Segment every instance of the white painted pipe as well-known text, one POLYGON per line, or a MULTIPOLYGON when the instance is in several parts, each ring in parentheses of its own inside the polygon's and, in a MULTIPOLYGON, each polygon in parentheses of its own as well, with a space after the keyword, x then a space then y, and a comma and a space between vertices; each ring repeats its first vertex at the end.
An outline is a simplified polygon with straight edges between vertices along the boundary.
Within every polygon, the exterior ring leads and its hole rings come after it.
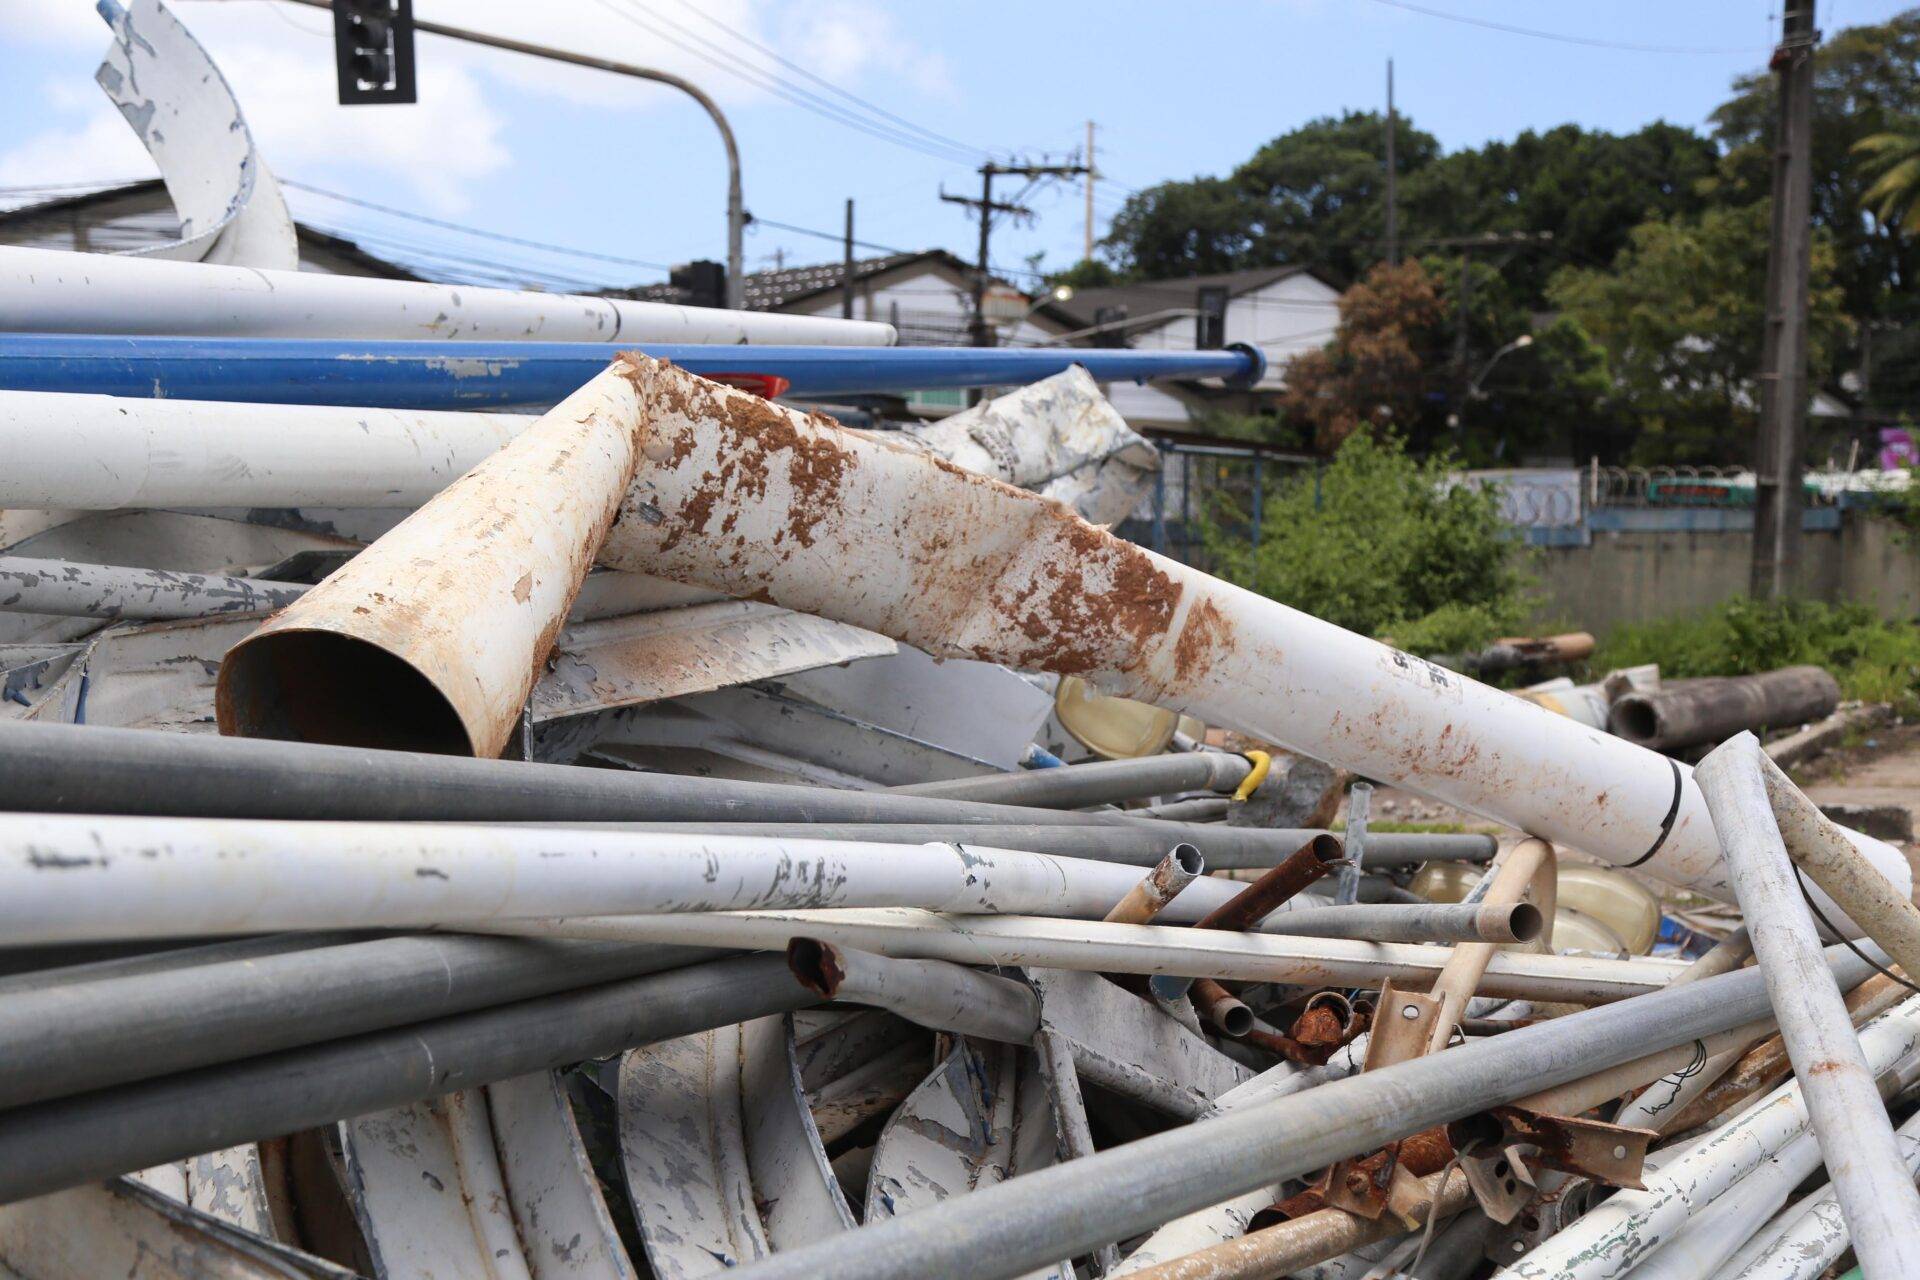
POLYGON ((0 555, 0 611, 92 618, 162 620, 197 618, 220 614, 264 612, 286 605, 310 589, 306 585, 224 575, 189 573, 0 555))
MULTIPOLYGON (((508 921, 477 926, 475 931, 502 934, 681 943, 760 950, 784 948, 792 937, 811 937, 888 956, 947 960, 967 965, 1032 966, 1099 972, 1158 974, 1321 986, 1377 986, 1386 978, 1408 986, 1431 985, 1448 952, 1431 946, 1104 923, 1099 921, 1012 915, 955 915, 912 909, 826 909, 720 912, 678 915, 627 915, 508 921)), ((1659 989, 1679 968, 1669 962, 1500 952, 1490 964, 1480 989, 1488 994, 1588 1004, 1617 1000, 1659 989)), ((1204 879, 1175 902, 1169 916, 1188 902, 1204 879)))
POLYGON ((9 328, 21 332, 396 340, 551 341, 885 346, 895 343, 892 325, 572 295, 165 261, 19 247, 0 247, 0 312, 9 328))
POLYGON ((3 390, 0 406, 0 508, 112 509, 174 507, 329 507, 416 508, 539 419, 534 415, 249 404, 3 390))
MULTIPOLYGON (((1622 1276, 1678 1234, 1695 1213, 1810 1129, 1801 1085, 1789 1080, 1740 1117, 1711 1133, 1645 1178, 1645 1190, 1622 1190, 1509 1266, 1510 1280, 1594 1280, 1622 1276)), ((1913 1060, 1920 1051, 1920 998, 1909 1000, 1864 1030, 1857 1043, 1871 1070, 1877 1074, 1900 1067, 1899 1080, 1916 1071, 1913 1060)), ((1885 1115, 1876 1092, 1872 1109, 1885 1115)))
MULTIPOLYGON (((1755 1234, 1713 1275, 1711 1280, 1816 1280, 1848 1249, 1851 1239, 1833 1187, 1827 1184, 1788 1207, 1777 1222, 1755 1234)), ((1920 1114, 1915 1115, 1895 1132, 1910 1176, 1920 1175, 1920 1114)))
MULTIPOLYGON (((930 651, 1088 677, 1108 691, 1167 706, 1512 825, 1531 834, 1723 899, 1730 896, 1707 811, 1684 766, 1543 708, 1147 552, 1028 494, 974 479, 923 455, 862 437, 675 370, 665 370, 649 418, 660 448, 642 464, 603 554, 604 562, 758 598, 876 631, 930 651)), ((1855 841, 1902 892, 1911 882, 1906 860, 1888 845, 1860 836, 1855 841)))
POLYGON ((1782 1208, 1793 1188, 1819 1168, 1820 1154, 1817 1139, 1805 1132, 1698 1211, 1678 1234, 1632 1272, 1634 1280, 1706 1280, 1782 1208))
MULTIPOLYGON (((716 912, 748 909, 909 906, 955 912, 1030 913, 1098 919, 1133 891, 1140 873, 1135 866, 973 846, 617 832, 571 828, 12 814, 0 828, 0 946, 313 929, 469 925, 512 918, 614 912, 716 912)), ((1238 882, 1201 878, 1166 907, 1160 919, 1189 924, 1237 895, 1238 882)), ((1266 924, 1277 933, 1286 923, 1284 909, 1266 924)), ((1370 944, 1346 943, 1363 955, 1370 944)))
POLYGON ((1695 771, 1717 828, 1730 874, 1793 1068, 1804 1089, 1821 1150, 1869 1280, 1885 1280, 1920 1275, 1920 1199, 1904 1163, 1841 993, 1824 965, 1822 944, 1774 817, 1757 738, 1741 732, 1711 752, 1695 771))
POLYGON ((890 958, 814 939, 796 938, 787 947, 788 966, 800 984, 825 999, 879 1007, 926 1027, 1015 1044, 1030 1044, 1040 1028, 1041 1000, 1034 990, 1021 982, 942 961, 890 958))

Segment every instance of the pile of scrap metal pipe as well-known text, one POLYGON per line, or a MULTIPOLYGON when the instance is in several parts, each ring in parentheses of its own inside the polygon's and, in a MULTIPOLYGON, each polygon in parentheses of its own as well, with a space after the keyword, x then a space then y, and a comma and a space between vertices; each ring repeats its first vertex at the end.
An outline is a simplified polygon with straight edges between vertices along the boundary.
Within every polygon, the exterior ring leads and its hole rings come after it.
MULTIPOLYGON (((1896 976, 1920 964, 1920 913, 1899 851, 1827 822, 1742 735, 1698 771, 1130 546, 1057 502, 640 355, 622 355, 544 415, 474 432, 430 467, 398 463, 401 518, 298 581, 263 573, 272 557, 141 569, 7 545, 0 580, 60 638, 226 626, 203 688, 219 735, 0 715, 0 1099, 0 1266, 27 1277, 82 1276, 166 1238, 172 1275, 1011 1276, 1417 1275, 1421 1278, 1814 1275, 1853 1256, 1876 1278, 1920 1273, 1919 1006, 1896 976), (616 715, 577 764, 532 760, 529 708, 586 583, 612 569, 760 602, 953 660, 961 672, 1062 673, 1476 813, 1514 836, 1366 832, 1367 877, 1398 891, 1420 861, 1485 864, 1465 902, 1340 902, 1344 833, 1230 821, 1276 775, 1266 752, 1206 748, 1024 770, 978 764, 818 786, 774 767, 720 769, 698 735, 642 740, 616 715), (1698 960, 1558 952, 1551 936, 1562 851, 1738 905, 1750 926, 1698 960)), ((6 499, 222 507, 369 502, 383 472, 381 433, 470 427, 385 416, 335 490, 317 459, 260 453, 257 491, 122 466, 6 499)), ((193 447, 198 415, 157 400, 98 430, 193 447)), ((915 750, 976 707, 923 692, 884 750, 915 750)), ((217 413, 197 447, 242 464, 253 448, 217 413)), ((134 698, 134 677, 100 664, 93 699, 134 698)), ((694 610, 668 589, 643 608, 694 610)), ((753 686, 792 715, 796 692, 753 686)))

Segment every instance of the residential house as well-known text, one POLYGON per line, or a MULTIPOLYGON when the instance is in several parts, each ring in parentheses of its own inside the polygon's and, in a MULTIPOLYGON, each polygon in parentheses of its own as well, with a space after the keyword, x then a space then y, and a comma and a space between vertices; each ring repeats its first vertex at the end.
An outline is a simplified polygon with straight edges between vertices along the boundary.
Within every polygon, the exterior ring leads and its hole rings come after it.
POLYGON ((1108 397, 1129 421, 1138 427, 1193 431, 1209 412, 1273 413, 1284 385, 1283 366, 1290 356, 1324 345, 1334 333, 1341 290, 1307 267, 1283 266, 1077 291, 1065 306, 1079 317, 1081 328, 1097 330, 1087 340, 1148 350, 1184 350, 1241 343, 1258 348, 1267 357, 1267 372, 1257 386, 1245 392, 1200 383, 1114 384, 1108 397))

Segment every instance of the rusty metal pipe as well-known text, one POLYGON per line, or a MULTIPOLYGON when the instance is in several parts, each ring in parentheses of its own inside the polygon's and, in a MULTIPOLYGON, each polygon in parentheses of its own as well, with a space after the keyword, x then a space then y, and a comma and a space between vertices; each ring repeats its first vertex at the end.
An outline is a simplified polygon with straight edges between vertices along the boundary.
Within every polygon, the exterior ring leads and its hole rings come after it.
POLYGON ((285 606, 310 589, 307 585, 225 575, 187 573, 0 555, 0 611, 7 612, 114 619, 167 620, 207 617, 217 614, 267 612, 285 606))
POLYGON ((1301 1174, 1513 1098, 1758 1017, 1768 1008, 1762 975, 1741 971, 1557 1019, 1232 1111, 994 1186, 814 1245, 783 1251, 741 1271, 754 1280, 894 1280, 930 1275, 965 1274, 983 1280, 1006 1278, 1253 1189, 1301 1174))
POLYGON ((1103 919, 1107 923, 1148 924, 1177 896, 1205 871, 1205 863, 1199 849, 1187 842, 1174 846, 1160 863, 1131 890, 1103 919))
POLYGON ((795 982, 778 955, 726 959, 254 1058, 0 1112, 0 1203, 23 1199, 241 1143, 254 1142, 500 1080, 811 1005, 818 999, 795 982))
POLYGON ((657 448, 639 428, 644 402, 652 394, 646 370, 622 364, 599 375, 229 651, 221 665, 215 700, 222 734, 498 757, 506 744, 612 520, 643 447, 657 448))
MULTIPOLYGON (((1126 1272, 1131 1280, 1271 1280, 1344 1254, 1367 1244, 1404 1234, 1408 1227, 1391 1214, 1372 1220, 1338 1209, 1322 1209, 1147 1268, 1126 1272)), ((1420 1223, 1431 1213, 1444 1220, 1459 1213, 1473 1201, 1465 1176, 1456 1170, 1448 1174, 1443 1187, 1438 1173, 1425 1179, 1425 1196, 1408 1207, 1420 1223)))
MULTIPOLYGON (((1193 926, 1197 929, 1244 931, 1254 928, 1258 922, 1315 881, 1327 875, 1343 857, 1342 843, 1330 835, 1314 837, 1242 890, 1231 901, 1210 912, 1193 926)), ((1174 1001, 1187 994, 1192 980, 1176 975, 1156 975, 1149 981, 1152 994, 1162 1001, 1174 1001)), ((1243 1021, 1243 1031, 1252 1027, 1250 1011, 1243 1021)))
POLYGON ((1231 792, 1245 780, 1254 766, 1245 756, 1213 751, 1195 751, 1121 760, 1109 760, 1008 774, 994 774, 889 788, 893 793, 1067 809, 1114 803, 1149 796, 1199 790, 1231 792))
POLYGON ((881 1007, 922 1026, 1014 1044, 1030 1044, 1040 1027, 1040 997, 1023 983, 943 961, 897 959, 799 936, 788 943, 785 954, 789 969, 802 986, 824 999, 881 1007))
POLYGON ((1831 674, 1818 666, 1797 666, 1749 676, 1715 677, 1668 683, 1657 691, 1630 691, 1611 704, 1609 723, 1613 733, 1639 745, 1661 750, 1721 741, 1742 731, 1801 724, 1827 716, 1837 707, 1841 691, 1831 674))
MULTIPOLYGON (((1729 892, 1700 794, 1684 768, 1650 751, 1144 551, 1029 494, 995 485, 674 369, 658 373, 675 394, 662 398, 650 426, 670 447, 665 458, 640 466, 604 561, 757 598, 885 634, 934 652, 1086 677, 1110 692, 1181 710, 1383 782, 1394 783, 1615 863, 1724 899, 1729 892)), ((1875 866, 1904 891, 1913 875, 1896 849, 1869 841, 1875 866)))
POLYGON ((1256 1019, 1250 1008, 1222 986, 1216 979, 1201 978, 1193 980, 1187 992, 1201 1018, 1226 1035, 1237 1039, 1243 1037, 1255 1028, 1256 1019))

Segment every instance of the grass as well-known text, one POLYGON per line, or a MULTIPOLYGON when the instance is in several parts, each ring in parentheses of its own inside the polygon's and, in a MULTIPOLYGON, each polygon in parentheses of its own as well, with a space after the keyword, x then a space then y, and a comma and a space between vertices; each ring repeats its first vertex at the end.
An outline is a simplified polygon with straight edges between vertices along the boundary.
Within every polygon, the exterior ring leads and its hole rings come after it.
POLYGON ((1920 710, 1920 628, 1910 622, 1881 620, 1867 605, 1798 601, 1764 602, 1738 596, 1699 614, 1619 627, 1607 636, 1590 661, 1594 672, 1647 663, 1658 663, 1665 678, 1751 674, 1799 664, 1819 665, 1834 674, 1845 698, 1891 703, 1904 715, 1920 710))

